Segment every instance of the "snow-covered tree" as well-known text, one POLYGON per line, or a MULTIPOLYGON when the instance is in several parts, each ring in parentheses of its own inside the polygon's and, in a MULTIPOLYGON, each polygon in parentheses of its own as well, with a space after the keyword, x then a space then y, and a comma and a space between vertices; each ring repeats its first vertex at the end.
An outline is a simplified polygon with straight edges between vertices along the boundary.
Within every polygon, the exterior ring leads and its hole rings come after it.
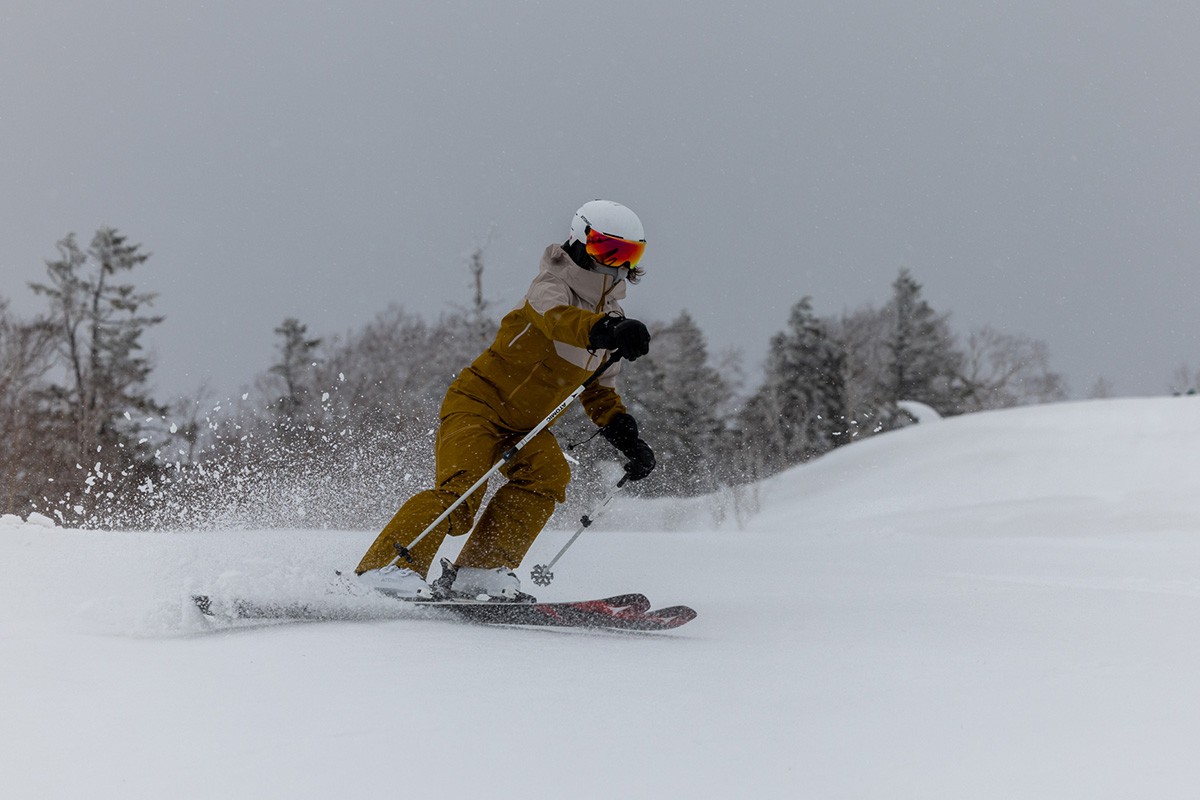
POLYGON ((354 420, 364 428, 377 432, 399 431, 415 425, 427 428, 436 422, 437 408, 453 373, 447 368, 439 369, 438 360, 429 356, 439 345, 434 328, 421 317, 393 304, 366 322, 363 326, 332 342, 318 371, 318 383, 331 394, 329 402, 332 412, 341 418, 354 420))
POLYGON ((843 375, 846 395, 846 405, 851 439, 886 429, 896 414, 896 410, 883 395, 884 377, 888 373, 889 353, 886 344, 890 327, 890 317, 885 310, 864 307, 825 321, 831 337, 839 343, 845 356, 843 375))
POLYGON ((903 400, 921 401, 944 414, 958 413, 962 394, 959 379, 962 369, 962 356, 955 346, 954 337, 949 327, 947 314, 937 314, 922 297, 922 288, 907 269, 902 269, 893 286, 892 298, 884 310, 889 327, 885 341, 887 369, 880 377, 880 398, 890 406, 903 400))
POLYGON ((622 397, 638 421, 642 436, 654 449, 659 468, 637 489, 647 494, 689 496, 714 491, 717 487, 723 450, 724 425, 720 411, 728 402, 731 390, 721 373, 711 365, 704 336, 691 315, 684 311, 672 323, 653 328, 651 352, 636 362, 623 365, 622 397))
POLYGON ((771 472, 814 458, 849 440, 845 378, 846 356, 841 344, 832 338, 826 324, 813 314, 811 298, 805 297, 792 307, 786 329, 772 337, 762 386, 743 408, 741 429, 745 438, 745 446, 760 459, 766 471, 771 472))

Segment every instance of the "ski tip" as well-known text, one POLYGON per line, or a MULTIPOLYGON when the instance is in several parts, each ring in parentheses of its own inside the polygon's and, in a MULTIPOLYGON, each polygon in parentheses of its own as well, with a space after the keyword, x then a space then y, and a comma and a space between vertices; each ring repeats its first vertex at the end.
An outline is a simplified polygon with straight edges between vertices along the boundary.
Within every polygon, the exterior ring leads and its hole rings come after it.
POLYGON ((613 627, 619 627, 637 631, 650 632, 660 632, 674 629, 682 626, 696 618, 697 612, 692 608, 685 606, 672 606, 660 609, 647 611, 639 615, 621 620, 613 627))
POLYGON ((650 612, 650 616, 666 620, 670 627, 678 627, 695 619, 698 615, 697 611, 687 606, 681 605, 677 605, 650 612))

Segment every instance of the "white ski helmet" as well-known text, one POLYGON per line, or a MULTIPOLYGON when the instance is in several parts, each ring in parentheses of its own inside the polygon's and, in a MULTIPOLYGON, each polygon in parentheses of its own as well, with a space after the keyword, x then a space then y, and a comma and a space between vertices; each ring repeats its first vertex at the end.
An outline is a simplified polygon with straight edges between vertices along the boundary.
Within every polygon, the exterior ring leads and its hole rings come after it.
POLYGON ((588 254, 601 264, 612 267, 636 268, 645 248, 645 236, 641 221, 632 210, 616 202, 598 199, 586 203, 577 210, 572 221, 567 243, 581 242, 588 254))

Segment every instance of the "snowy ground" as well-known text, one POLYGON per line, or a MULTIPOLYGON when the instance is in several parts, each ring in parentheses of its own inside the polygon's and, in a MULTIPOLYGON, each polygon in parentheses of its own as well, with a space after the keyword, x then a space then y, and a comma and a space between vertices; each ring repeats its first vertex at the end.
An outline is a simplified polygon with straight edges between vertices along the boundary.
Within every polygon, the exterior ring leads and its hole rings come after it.
MULTIPOLYGON (((91 533, 0 520, 0 792, 6 797, 238 798, 435 797, 1191 798, 1200 777, 1200 503, 1200 399, 1094 401, 978 415, 925 424, 854 445, 770 481, 760 490, 761 511, 744 530, 703 524, 711 499, 683 509, 625 501, 562 560, 545 600, 643 590, 659 605, 688 602, 701 616, 673 634, 652 636, 484 628, 415 618, 210 631, 185 600, 194 589, 276 591, 320 583, 330 568, 352 566, 374 532, 91 533), (646 520, 690 520, 683 530, 647 530, 646 520)), ((545 534, 525 568, 555 552, 569 532, 545 534)))

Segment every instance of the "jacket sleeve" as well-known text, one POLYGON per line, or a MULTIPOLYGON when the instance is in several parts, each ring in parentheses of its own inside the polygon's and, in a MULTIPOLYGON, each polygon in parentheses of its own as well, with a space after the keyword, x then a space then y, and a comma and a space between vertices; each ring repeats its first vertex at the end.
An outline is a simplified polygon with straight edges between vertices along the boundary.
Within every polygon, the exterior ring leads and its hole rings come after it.
MULTIPOLYGON (((528 320, 551 340, 561 342, 583 350, 587 348, 591 327, 605 316, 567 305, 555 306, 545 314, 540 314, 527 302, 524 311, 528 320)), ((615 414, 624 412, 625 408, 616 389, 616 376, 621 366, 619 362, 608 369, 604 375, 585 390, 580 396, 579 401, 587 415, 599 426, 605 426, 615 414)))
POLYGON ((528 321, 550 340, 560 342, 584 349, 588 348, 590 332, 593 326, 603 318, 603 314, 595 313, 568 305, 558 305, 541 312, 528 300, 523 311, 528 321))
POLYGON ((571 289, 560 281, 544 274, 533 282, 526 297, 526 303, 523 311, 530 322, 548 339, 587 349, 591 328, 605 315, 571 305, 571 289))
MULTIPOLYGON (((527 295, 523 313, 529 322, 550 340, 586 350, 589 346, 591 328, 604 317, 604 313, 591 311, 572 305, 570 287, 544 274, 534 281, 527 295)), ((602 377, 580 395, 580 402, 588 416, 599 426, 607 424, 613 416, 626 410, 615 388, 615 379, 620 367, 619 363, 614 365, 602 377)))

